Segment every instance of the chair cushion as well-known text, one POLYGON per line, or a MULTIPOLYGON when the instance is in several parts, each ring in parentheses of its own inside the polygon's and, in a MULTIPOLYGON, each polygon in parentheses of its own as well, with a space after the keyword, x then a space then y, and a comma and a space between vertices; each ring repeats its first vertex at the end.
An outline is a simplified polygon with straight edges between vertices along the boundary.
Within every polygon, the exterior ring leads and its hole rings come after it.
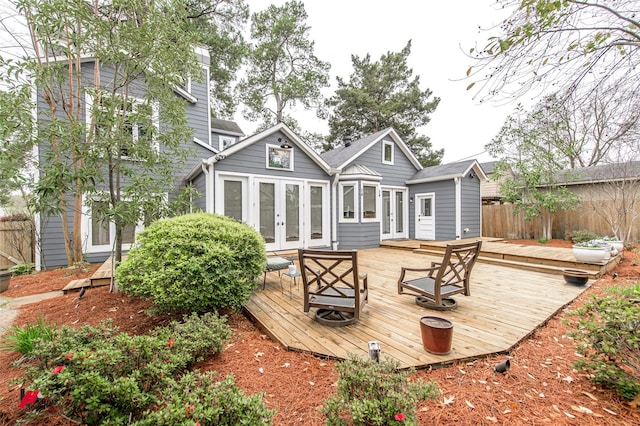
POLYGON ((293 263, 289 260, 278 256, 279 257, 275 257, 267 258, 266 270, 269 271, 273 271, 287 268, 287 267, 293 263))

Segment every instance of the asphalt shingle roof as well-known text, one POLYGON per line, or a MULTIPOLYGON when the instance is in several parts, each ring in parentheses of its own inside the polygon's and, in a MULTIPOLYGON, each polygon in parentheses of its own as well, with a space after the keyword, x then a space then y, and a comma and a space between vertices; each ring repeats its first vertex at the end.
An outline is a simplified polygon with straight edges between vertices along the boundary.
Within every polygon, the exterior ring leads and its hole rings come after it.
POLYGON ((451 163, 435 166, 427 167, 419 171, 410 178, 409 180, 429 179, 441 177, 448 178, 461 175, 477 160, 474 159, 464 161, 451 163))
POLYGON ((388 128, 352 142, 349 147, 342 145, 330 151, 321 154, 322 159, 332 167, 338 167, 348 161, 373 141, 380 137, 384 133, 389 131, 389 128, 388 128))
POLYGON ((577 168, 565 171, 558 176, 558 181, 570 184, 577 184, 626 179, 640 178, 640 161, 632 161, 624 163, 605 164, 581 168, 577 168))
POLYGON ((217 130, 222 132, 226 132, 234 134, 240 134, 244 135, 244 133, 237 123, 233 121, 227 120, 219 119, 212 117, 211 120, 211 127, 212 131, 217 130))

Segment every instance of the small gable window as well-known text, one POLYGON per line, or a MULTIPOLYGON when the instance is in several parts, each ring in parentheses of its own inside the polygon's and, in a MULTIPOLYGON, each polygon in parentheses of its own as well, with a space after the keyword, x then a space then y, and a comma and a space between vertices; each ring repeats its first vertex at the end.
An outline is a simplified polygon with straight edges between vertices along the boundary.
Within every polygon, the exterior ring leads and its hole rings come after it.
POLYGON ((282 148, 281 146, 273 145, 266 145, 266 168, 271 169, 293 171, 294 169, 294 163, 293 148, 282 148))
POLYGON ((394 143, 389 141, 383 141, 382 144, 382 163, 385 164, 393 165, 394 163, 394 143))
POLYGON ((219 141, 219 150, 223 150, 229 147, 235 143, 235 138, 226 136, 220 136, 219 141))

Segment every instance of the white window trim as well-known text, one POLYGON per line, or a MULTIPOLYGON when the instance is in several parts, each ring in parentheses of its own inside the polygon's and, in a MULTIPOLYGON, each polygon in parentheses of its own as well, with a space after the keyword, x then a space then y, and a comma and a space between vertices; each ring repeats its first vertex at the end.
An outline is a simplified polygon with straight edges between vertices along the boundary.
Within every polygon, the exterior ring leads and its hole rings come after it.
POLYGON ((219 139, 219 148, 218 146, 219 151, 221 151, 235 144, 237 140, 233 137, 229 136, 220 136, 219 139), (226 146, 225 147, 225 142, 229 142, 230 143, 226 146))
POLYGON ((395 145, 393 142, 384 140, 382 142, 382 163, 385 164, 390 165, 394 165, 395 149, 395 145), (391 159, 390 161, 385 159, 385 156, 386 146, 391 146, 391 159))
MULTIPOLYGON (((97 253, 111 252, 115 242, 115 223, 110 221, 109 233, 110 243, 105 245, 93 245, 91 240, 92 232, 92 218, 91 209, 88 204, 88 200, 86 196, 83 196, 83 207, 81 221, 82 240, 83 242, 84 248, 83 252, 88 254, 97 253)), ((137 222, 135 229, 135 234, 136 234, 145 228, 142 222, 137 222)), ((133 244, 122 244, 122 250, 129 250, 133 244)), ((134 244, 135 242, 135 235, 134 237, 134 244)))
MULTIPOLYGON (((94 96, 88 93, 85 96, 85 121, 88 133, 90 131, 94 96)), ((153 102, 151 106, 152 108, 152 125, 157 130, 159 130, 159 107, 157 102, 153 102)), ((138 138, 138 123, 132 123, 132 137, 133 142, 136 142, 138 138)), ((145 103, 143 99, 135 97, 129 97, 134 105, 145 103)), ((160 146, 155 136, 152 141, 153 146, 156 152, 159 152, 160 146)), ((124 156, 121 158, 128 160, 136 161, 137 159, 124 156)))
POLYGON ((319 181, 309 180, 304 183, 305 193, 304 197, 305 203, 309 208, 304 209, 304 221, 310 225, 306 227, 305 234, 306 246, 311 247, 324 247, 330 245, 330 201, 329 197, 330 193, 330 189, 329 182, 325 181, 319 181), (323 238, 312 240, 311 237, 311 219, 310 196, 311 186, 322 187, 323 191, 323 197, 322 201, 323 209, 322 217, 323 219, 322 228, 323 238))
POLYGON ((376 222, 381 222, 381 216, 380 218, 381 208, 381 194, 380 185, 363 182, 362 187, 361 194, 362 200, 360 205, 364 206, 364 191, 364 187, 373 187, 375 190, 374 194, 375 198, 376 218, 364 218, 364 207, 362 207, 361 209, 360 216, 361 222, 365 223, 376 222))
POLYGON ((267 144, 265 146, 266 149, 265 154, 265 169, 284 171, 294 171, 294 151, 293 147, 291 148, 281 148, 279 145, 267 144), (269 165, 269 153, 270 149, 277 149, 279 150, 288 151, 290 156, 289 161, 289 168, 273 167, 269 165))
POLYGON ((339 216, 338 223, 358 223, 359 217, 359 186, 357 181, 350 181, 346 182, 340 182, 339 187, 339 210, 338 212, 339 216), (343 214, 344 210, 344 188, 348 186, 353 186, 354 190, 354 218, 344 218, 343 214))

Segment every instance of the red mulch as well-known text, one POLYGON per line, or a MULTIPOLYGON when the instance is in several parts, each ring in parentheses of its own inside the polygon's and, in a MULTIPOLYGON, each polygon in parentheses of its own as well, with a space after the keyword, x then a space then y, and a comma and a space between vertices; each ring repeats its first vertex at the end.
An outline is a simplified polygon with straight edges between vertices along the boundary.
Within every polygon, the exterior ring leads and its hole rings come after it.
MULTIPOLYGON (((567 336, 568 326, 562 321, 568 317, 563 311, 534 333, 509 354, 480 359, 435 370, 420 370, 415 376, 435 380, 443 393, 438 401, 425 402, 418 407, 419 424, 460 425, 523 424, 576 425, 580 424, 615 425, 640 425, 640 413, 637 406, 631 406, 613 393, 594 386, 583 373, 572 369, 572 362, 578 358, 572 340, 567 336), (492 367, 508 358, 512 368, 504 374, 495 373, 492 367)), ((241 314, 231 314, 228 321, 234 332, 223 353, 198 365, 201 370, 215 370, 221 377, 233 373, 237 384, 248 394, 263 392, 267 406, 277 409, 274 425, 322 425, 326 422, 319 410, 330 394, 334 392, 337 376, 333 370, 334 362, 305 354, 286 351, 266 336, 241 314)), ((148 303, 119 294, 110 294, 107 287, 88 290, 80 302, 75 293, 23 307, 15 324, 35 322, 39 315, 59 325, 97 324, 101 319, 110 318, 125 332, 141 333, 171 320, 169 316, 150 317, 145 313, 148 303)), ((27 412, 18 408, 19 387, 8 385, 9 380, 20 375, 22 370, 8 366, 18 357, 15 353, 0 352, 0 409, 0 424, 12 424, 27 412)), ((623 261, 617 266, 618 279, 606 276, 596 282, 566 309, 574 309, 606 287, 628 281, 635 282, 640 275, 638 250, 625 250, 623 261)), ((12 278, 10 289, 2 295, 10 296, 29 287, 41 291, 56 279, 66 284, 72 277, 61 278, 59 270, 32 275, 28 278, 12 278)), ((29 425, 70 425, 74 424, 55 413, 49 413, 29 425)), ((552 240, 544 246, 569 247, 571 242, 552 240)), ((537 244, 526 240, 511 242, 521 244, 537 244)))

